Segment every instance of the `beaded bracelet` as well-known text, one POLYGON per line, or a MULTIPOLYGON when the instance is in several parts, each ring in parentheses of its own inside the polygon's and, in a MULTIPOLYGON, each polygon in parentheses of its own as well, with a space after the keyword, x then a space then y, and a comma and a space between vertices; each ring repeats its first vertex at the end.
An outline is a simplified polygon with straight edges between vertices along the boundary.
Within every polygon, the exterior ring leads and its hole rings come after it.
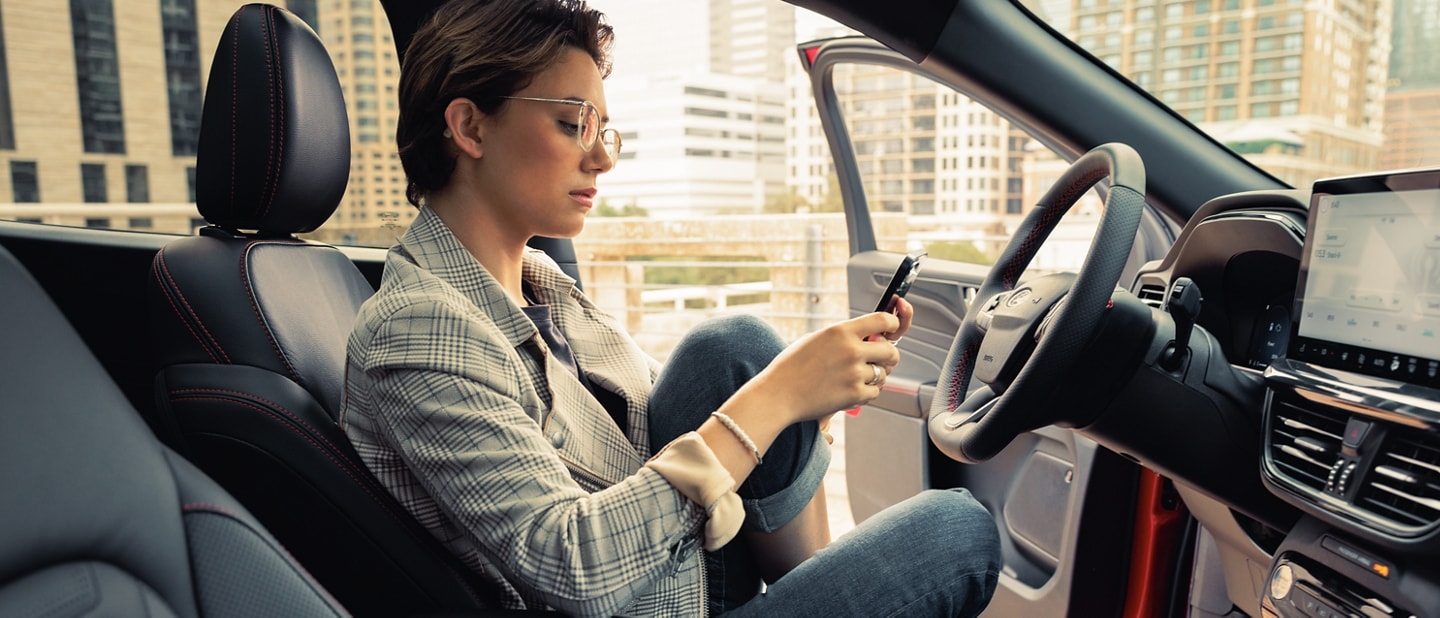
POLYGON ((744 430, 730 417, 722 412, 716 411, 711 414, 734 435, 751 453, 755 460, 757 465, 763 464, 763 460, 757 446, 744 430))

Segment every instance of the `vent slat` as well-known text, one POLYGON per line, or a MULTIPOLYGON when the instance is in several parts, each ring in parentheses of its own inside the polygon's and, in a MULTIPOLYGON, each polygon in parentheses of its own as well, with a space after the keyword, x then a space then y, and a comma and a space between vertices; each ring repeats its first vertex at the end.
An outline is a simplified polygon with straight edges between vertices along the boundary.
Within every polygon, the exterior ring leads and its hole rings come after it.
POLYGON ((1149 284, 1141 286, 1137 298, 1146 304, 1150 306, 1158 309, 1163 307, 1164 292, 1164 287, 1158 285, 1149 284))
POLYGON ((1376 465, 1361 492, 1357 505, 1377 515, 1409 527, 1427 527, 1440 522, 1440 449, 1433 444, 1439 438, 1431 434, 1394 426, 1382 443, 1376 465))
POLYGON ((1348 416, 1341 412, 1309 410, 1281 402, 1273 411, 1276 415, 1272 423, 1269 437, 1271 459, 1279 470, 1293 482, 1316 491, 1323 491, 1326 486, 1342 442, 1342 436, 1348 416))

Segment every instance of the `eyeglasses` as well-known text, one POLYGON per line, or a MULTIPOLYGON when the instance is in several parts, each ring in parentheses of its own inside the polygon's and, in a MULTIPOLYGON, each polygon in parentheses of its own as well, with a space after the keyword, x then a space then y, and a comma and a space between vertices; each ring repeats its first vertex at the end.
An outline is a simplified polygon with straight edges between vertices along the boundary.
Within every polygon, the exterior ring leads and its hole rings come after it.
POLYGON ((600 115, 594 104, 587 100, 560 99, 510 96, 502 96, 498 98, 504 99, 554 103, 578 106, 580 108, 575 131, 578 144, 583 151, 588 152, 593 148, 597 141, 601 143, 612 162, 618 161, 621 148, 621 137, 615 129, 601 129, 600 115))

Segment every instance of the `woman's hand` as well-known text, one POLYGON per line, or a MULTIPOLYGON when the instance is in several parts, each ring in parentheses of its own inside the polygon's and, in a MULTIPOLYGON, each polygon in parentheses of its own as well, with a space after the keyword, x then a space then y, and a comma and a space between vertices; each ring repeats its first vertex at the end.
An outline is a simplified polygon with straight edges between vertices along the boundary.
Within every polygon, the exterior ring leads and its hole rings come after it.
POLYGON ((898 303, 896 314, 873 313, 836 323, 801 338, 785 350, 764 370, 737 393, 736 398, 742 398, 771 412, 784 426, 794 422, 821 418, 838 410, 852 408, 874 399, 890 373, 899 361, 899 352, 886 340, 900 338, 908 329, 913 310, 908 303, 898 303))
POLYGON ((910 327, 913 319, 913 306, 902 297, 896 299, 894 314, 900 319, 900 325, 895 331, 891 332, 882 333, 883 337, 893 344, 897 344, 903 337, 910 327))

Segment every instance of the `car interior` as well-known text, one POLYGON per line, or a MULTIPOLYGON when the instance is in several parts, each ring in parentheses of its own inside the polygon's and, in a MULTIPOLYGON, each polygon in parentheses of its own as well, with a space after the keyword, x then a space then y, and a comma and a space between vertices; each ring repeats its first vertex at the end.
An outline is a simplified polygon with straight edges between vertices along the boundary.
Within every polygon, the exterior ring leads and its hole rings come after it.
MULTIPOLYGON (((1440 315, 1440 170, 1378 170, 1293 188, 1241 158, 1038 19, 1021 2, 789 0, 863 33, 804 44, 796 51, 809 77, 844 199, 850 313, 869 312, 903 256, 880 239, 834 78, 847 65, 883 66, 924 76, 982 103, 1060 155, 1070 165, 1009 240, 993 267, 929 257, 908 295, 917 317, 900 347, 906 358, 876 401, 846 421, 848 482, 857 521, 924 489, 966 486, 990 509, 1001 532, 1006 567, 986 616, 1436 616, 1440 610, 1440 357, 1433 339, 1440 315), (1092 248, 1077 273, 1040 273, 1026 269, 1067 212, 1092 189, 1105 204, 1092 248)), ((351 151, 340 85, 323 41, 304 22, 280 7, 251 3, 235 13, 216 53, 202 116, 195 205, 207 224, 191 237, 0 222, 0 317, 10 330, 0 351, 0 522, 0 614, 319 615, 497 615, 492 587, 458 563, 369 473, 339 427, 345 340, 356 310, 379 282, 385 249, 335 246, 297 238, 330 218, 347 187, 351 151)), ((436 1, 382 0, 399 52, 436 1)), ((570 240, 536 240, 578 279, 579 259, 570 240)))

